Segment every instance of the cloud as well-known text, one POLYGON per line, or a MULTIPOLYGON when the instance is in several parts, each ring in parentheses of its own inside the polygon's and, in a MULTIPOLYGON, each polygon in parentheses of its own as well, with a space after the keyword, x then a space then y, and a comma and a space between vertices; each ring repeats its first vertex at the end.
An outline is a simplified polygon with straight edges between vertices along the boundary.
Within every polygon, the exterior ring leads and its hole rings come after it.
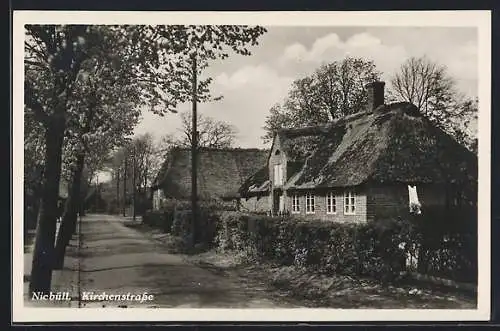
POLYGON ((421 56, 426 55, 435 61, 448 67, 450 74, 456 78, 458 86, 461 90, 470 95, 475 95, 477 91, 477 40, 472 40, 457 46, 457 38, 450 38, 457 31, 437 30, 433 35, 432 31, 424 30, 408 30, 394 32, 394 30, 372 32, 365 32, 354 34, 343 40, 335 33, 330 33, 316 39, 309 48, 300 43, 293 43, 286 47, 278 61, 280 68, 291 70, 305 74, 313 71, 319 64, 342 59, 348 56, 358 57, 373 60, 378 70, 382 72, 382 79, 387 80, 397 71, 402 63, 411 56, 421 56))
POLYGON ((230 74, 224 72, 215 77, 213 88, 215 94, 220 94, 224 96, 222 100, 216 103, 207 104, 204 111, 207 115, 227 122, 234 125, 238 130, 238 141, 242 147, 263 147, 260 137, 264 134, 263 125, 271 107, 275 104, 282 101, 288 92, 290 85, 293 81, 293 77, 283 76, 279 75, 274 69, 266 65, 259 65, 255 66, 245 66, 230 74))
POLYGON ((387 81, 408 55, 404 47, 400 45, 385 45, 381 39, 371 34, 365 32, 352 35, 352 36, 343 41, 336 33, 330 33, 315 40, 309 49, 299 43, 292 44, 285 48, 284 52, 278 60, 279 66, 282 70, 292 70, 298 73, 302 76, 309 74, 317 68, 320 64, 343 59, 347 56, 358 57, 374 61, 378 70, 382 72, 382 79, 387 81))
MULTIPOLYGON (((447 65, 451 74, 456 78, 460 88, 471 96, 477 93, 477 40, 468 35, 466 31, 435 29, 369 29, 360 33, 354 33, 342 38, 336 33, 323 32, 302 39, 292 33, 278 36, 261 45, 261 55, 257 49, 254 55, 248 58, 231 58, 211 68, 214 79, 212 89, 214 95, 223 95, 223 99, 217 102, 198 104, 199 113, 233 124, 239 130, 237 142, 241 147, 263 147, 260 137, 264 134, 262 127, 272 105, 284 101, 293 80, 312 73, 321 63, 344 59, 347 55, 373 60, 377 67, 383 74, 382 79, 388 81, 391 76, 408 57, 426 55, 437 62, 447 65)), ((166 134, 176 133, 181 124, 179 115, 171 114, 161 117, 144 111, 143 118, 135 133, 151 132, 158 138, 166 134)), ((188 102, 178 108, 179 112, 192 110, 188 102)))
MULTIPOLYGON (((270 107, 281 101, 287 93, 293 78, 280 75, 270 67, 265 65, 245 66, 231 73, 222 72, 214 77, 212 89, 214 95, 222 95, 223 99, 219 101, 201 104, 197 107, 200 114, 224 121, 235 126, 238 132, 237 137, 237 144, 241 147, 265 147, 260 137, 264 134, 263 126, 270 107)), ((139 134, 147 132, 153 133, 157 139, 169 133, 176 134, 181 126, 180 115, 170 114, 163 117, 144 111, 142 120, 134 133, 139 134)), ((191 110, 189 103, 179 106, 179 112, 191 110)))

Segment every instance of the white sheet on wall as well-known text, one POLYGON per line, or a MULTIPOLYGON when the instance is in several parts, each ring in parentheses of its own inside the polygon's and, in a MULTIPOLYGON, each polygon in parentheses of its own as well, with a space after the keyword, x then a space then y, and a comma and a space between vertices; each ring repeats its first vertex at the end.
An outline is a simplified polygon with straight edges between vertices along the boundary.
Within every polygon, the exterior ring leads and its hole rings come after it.
POLYGON ((409 205, 410 211, 416 211, 417 215, 421 213, 420 207, 421 209, 421 204, 418 197, 418 194, 416 185, 408 185, 409 205))

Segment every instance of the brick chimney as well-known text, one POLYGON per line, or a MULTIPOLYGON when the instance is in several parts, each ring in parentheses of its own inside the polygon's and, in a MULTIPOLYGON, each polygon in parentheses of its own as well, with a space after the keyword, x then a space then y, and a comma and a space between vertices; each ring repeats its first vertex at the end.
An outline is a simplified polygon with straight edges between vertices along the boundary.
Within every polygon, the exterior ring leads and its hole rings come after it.
POLYGON ((377 82, 372 82, 365 85, 366 92, 367 94, 367 98, 366 111, 371 111, 378 107, 379 106, 384 104, 384 92, 385 82, 379 81, 375 81, 377 82))

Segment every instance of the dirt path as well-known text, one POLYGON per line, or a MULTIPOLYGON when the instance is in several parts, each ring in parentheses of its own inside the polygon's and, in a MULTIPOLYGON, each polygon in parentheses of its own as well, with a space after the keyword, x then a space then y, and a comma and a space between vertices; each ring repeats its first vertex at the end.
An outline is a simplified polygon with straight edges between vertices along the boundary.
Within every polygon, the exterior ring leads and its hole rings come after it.
MULTIPOLYGON (((67 251, 64 270, 53 272, 53 291, 71 291, 72 301, 55 303, 51 305, 71 307, 117 307, 172 308, 291 308, 302 307, 357 308, 470 308, 476 308, 476 299, 458 293, 423 290, 418 295, 411 294, 412 286, 386 288, 376 283, 340 276, 323 276, 295 270, 291 267, 264 265, 239 265, 231 254, 225 256, 212 251, 192 256, 172 254, 172 248, 161 238, 167 236, 149 228, 137 227, 138 223, 122 217, 103 215, 89 215, 82 219, 82 247, 79 253, 77 240, 73 240, 67 251), (87 297, 88 301, 78 301, 79 293, 118 295, 154 295, 153 301, 138 302, 133 300, 113 301, 87 297)), ((29 249, 25 253, 25 293, 27 288, 31 255, 29 249)), ((28 300, 28 305, 39 304, 28 300)))
POLYGON ((145 293, 154 295, 154 301, 141 303, 133 301, 85 301, 82 307, 108 307, 115 306, 172 308, 170 307, 209 308, 215 307, 224 308, 283 308, 300 307, 299 303, 271 296, 265 286, 259 287, 254 284, 250 286, 240 283, 238 278, 229 278, 216 272, 186 262, 181 256, 170 254, 157 242, 146 235, 124 225, 126 219, 107 215, 91 215, 84 218, 82 225, 82 240, 80 285, 82 293, 88 292, 125 295, 128 293, 136 295, 145 293))

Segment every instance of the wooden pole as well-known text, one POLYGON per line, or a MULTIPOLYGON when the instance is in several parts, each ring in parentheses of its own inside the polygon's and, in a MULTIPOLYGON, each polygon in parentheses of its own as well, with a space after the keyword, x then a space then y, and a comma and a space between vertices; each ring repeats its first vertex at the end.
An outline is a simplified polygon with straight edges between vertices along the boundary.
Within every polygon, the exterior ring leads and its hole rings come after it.
POLYGON ((97 214, 98 210, 98 206, 99 202, 98 196, 99 186, 98 177, 96 174, 96 183, 95 200, 95 211, 97 214))
POLYGON ((192 142, 191 151, 192 171, 191 175, 192 181, 192 217, 193 243, 195 243, 196 237, 195 239, 196 227, 198 218, 198 214, 197 209, 198 209, 197 202, 198 198, 197 193, 197 140, 198 136, 197 131, 197 64, 196 57, 197 56, 193 55, 192 60, 192 142))
POLYGON ((127 216, 126 215, 126 197, 127 171, 127 154, 125 153, 124 165, 124 169, 123 180, 124 180, 123 185, 123 217, 127 216))
POLYGON ((133 219, 135 222, 136 218, 136 148, 134 144, 133 151, 133 165, 132 184, 132 196, 133 204, 132 202, 133 214, 133 219))
MULTIPOLYGON (((116 213, 119 214, 120 204, 120 192, 119 187, 120 189, 120 169, 118 168, 116 175, 116 208, 116 213)), ((115 213, 114 211, 113 213, 115 213)))

